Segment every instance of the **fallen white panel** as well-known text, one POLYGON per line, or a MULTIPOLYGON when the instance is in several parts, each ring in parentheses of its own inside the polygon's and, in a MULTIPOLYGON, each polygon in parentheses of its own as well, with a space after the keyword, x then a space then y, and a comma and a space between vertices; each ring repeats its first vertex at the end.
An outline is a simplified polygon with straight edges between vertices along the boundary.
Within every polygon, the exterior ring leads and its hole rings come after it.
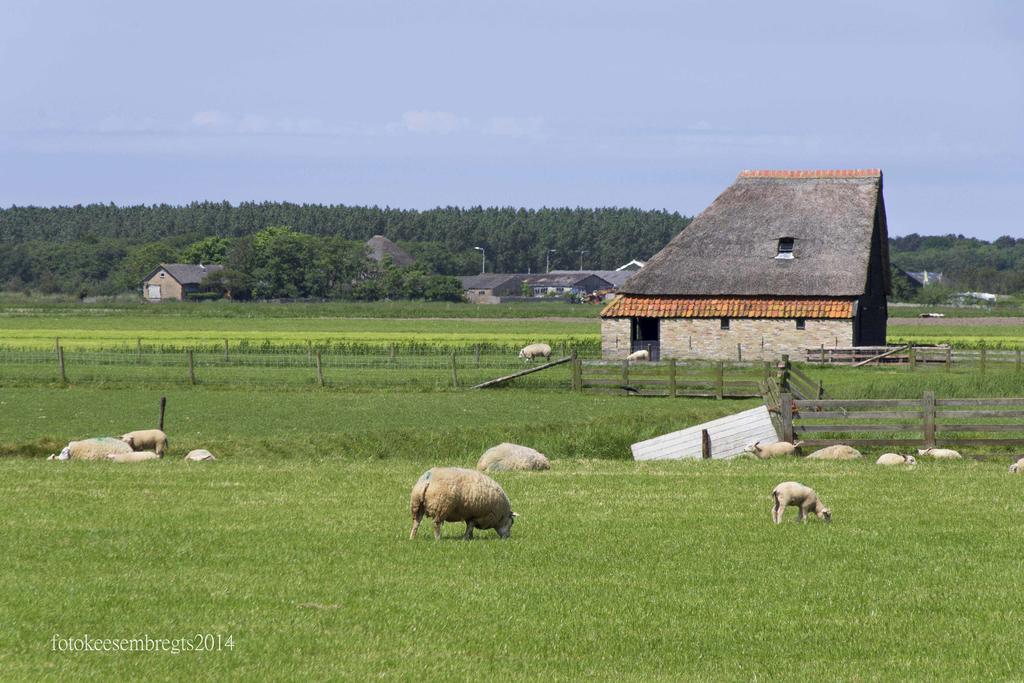
POLYGON ((751 444, 758 441, 763 444, 776 443, 778 439, 766 406, 755 408, 651 439, 633 444, 631 448, 635 460, 702 458, 701 432, 707 429, 711 442, 712 458, 718 459, 735 457, 751 444))

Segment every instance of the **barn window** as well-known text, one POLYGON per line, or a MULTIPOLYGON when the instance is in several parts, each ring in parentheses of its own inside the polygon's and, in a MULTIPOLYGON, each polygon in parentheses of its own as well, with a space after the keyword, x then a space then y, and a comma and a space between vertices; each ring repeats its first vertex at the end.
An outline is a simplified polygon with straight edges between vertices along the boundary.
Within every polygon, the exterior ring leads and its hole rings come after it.
POLYGON ((783 237, 778 239, 778 245, 776 259, 794 259, 794 247, 795 239, 791 237, 783 237))
POLYGON ((797 330, 806 330, 806 320, 803 318, 797 318, 795 321, 795 325, 797 330))
POLYGON ((727 317, 722 317, 720 320, 720 329, 725 330, 730 330, 730 319, 727 317))

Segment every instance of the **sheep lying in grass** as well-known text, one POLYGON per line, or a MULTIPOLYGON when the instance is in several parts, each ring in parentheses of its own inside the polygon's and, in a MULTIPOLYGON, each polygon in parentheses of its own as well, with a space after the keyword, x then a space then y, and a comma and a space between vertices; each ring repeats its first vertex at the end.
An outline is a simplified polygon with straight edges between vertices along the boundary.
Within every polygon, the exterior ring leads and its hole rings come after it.
POLYGON ((158 454, 152 451, 132 451, 127 453, 113 453, 107 456, 108 461, 119 463, 133 463, 161 459, 158 454))
POLYGON ((626 360, 631 362, 644 361, 650 361, 650 354, 648 350, 644 349, 645 350, 639 350, 629 354, 626 358, 626 360))
POLYGON ((158 429, 151 429, 147 430, 138 430, 127 433, 121 436, 121 440, 125 443, 133 450, 153 450, 162 458, 167 449, 168 443, 167 435, 162 431, 158 429))
POLYGON ((1024 458, 1017 460, 1009 466, 1009 472, 1013 474, 1024 472, 1024 464, 1021 463, 1024 462, 1024 458))
POLYGON ((485 451, 479 460, 477 466, 477 470, 484 471, 527 470, 545 470, 550 469, 550 463, 544 455, 537 451, 528 447, 510 443, 502 443, 485 451))
POLYGON ((782 441, 770 444, 760 445, 760 440, 745 449, 758 458, 765 459, 780 456, 794 454, 803 442, 799 441, 793 443, 782 441))
POLYGON ((838 445, 829 446, 814 452, 807 456, 808 459, 823 460, 847 460, 861 458, 863 454, 851 447, 846 445, 836 444, 838 445))
POLYGON ((916 459, 912 456, 893 453, 884 453, 876 460, 876 464, 881 465, 904 465, 902 464, 912 465, 916 465, 916 459))
POLYGON ((937 459, 960 459, 962 456, 958 451, 950 449, 934 448, 927 448, 925 449, 918 449, 918 454, 924 456, 930 456, 937 459))
POLYGON ((46 459, 56 461, 71 460, 105 460, 110 454, 121 453, 129 453, 133 450, 121 440, 111 437, 100 437, 70 442, 59 454, 52 454, 46 459))
POLYGON ((830 509, 824 505, 814 490, 797 482, 787 481, 776 486, 772 493, 773 502, 772 519, 775 524, 781 523, 784 510, 788 506, 798 507, 797 522, 806 522, 807 513, 813 513, 826 523, 830 522, 832 517, 830 509))
POLYGON ((434 538, 440 540, 442 523, 464 521, 466 525, 465 540, 472 540, 474 528, 495 529, 501 538, 509 538, 516 514, 512 511, 508 497, 498 483, 480 472, 461 468, 432 468, 422 475, 413 487, 410 498, 411 511, 413 522, 410 539, 415 538, 419 526, 424 515, 434 518, 434 538))
POLYGON ((184 458, 184 460, 189 461, 203 462, 204 461, 215 461, 216 459, 214 455, 209 451, 205 449, 196 449, 189 452, 184 458))
POLYGON ((519 358, 530 360, 540 357, 547 359, 549 359, 552 351, 549 345, 542 343, 535 343, 522 348, 519 354, 519 358))

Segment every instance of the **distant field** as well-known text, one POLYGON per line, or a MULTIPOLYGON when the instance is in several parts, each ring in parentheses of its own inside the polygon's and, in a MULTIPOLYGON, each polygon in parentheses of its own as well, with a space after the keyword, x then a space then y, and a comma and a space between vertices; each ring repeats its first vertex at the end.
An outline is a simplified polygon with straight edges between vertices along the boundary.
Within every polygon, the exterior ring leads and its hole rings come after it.
POLYGON ((1018 627, 1021 609, 1019 540, 1024 530, 1024 478, 1007 476, 1005 463, 923 463, 910 471, 863 463, 818 463, 798 460, 635 464, 631 462, 555 460, 551 473, 497 475, 520 515, 507 542, 481 531, 473 542, 458 541, 464 525, 446 524, 443 541, 435 544, 427 527, 409 541, 408 489, 429 464, 470 464, 468 455, 443 450, 411 461, 331 457, 267 461, 244 453, 209 465, 168 461, 132 466, 0 459, 0 541, 6 552, 0 571, 5 617, 0 623, 0 654, 5 678, 185 679, 398 680, 1004 680, 1017 678, 1024 665, 1018 627), (53 638, 83 638, 191 638, 208 634, 233 647, 206 652, 156 653, 53 652, 53 638), (769 523, 770 490, 788 478, 814 486, 834 511, 833 524, 794 525, 792 509, 778 528, 769 523))

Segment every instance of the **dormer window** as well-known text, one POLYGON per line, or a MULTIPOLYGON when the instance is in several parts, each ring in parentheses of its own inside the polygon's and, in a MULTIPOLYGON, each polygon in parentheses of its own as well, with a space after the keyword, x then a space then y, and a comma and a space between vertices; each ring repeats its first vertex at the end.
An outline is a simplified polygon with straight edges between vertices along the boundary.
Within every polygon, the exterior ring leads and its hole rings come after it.
POLYGON ((794 259, 794 247, 795 239, 791 237, 783 237, 778 239, 778 243, 776 259, 794 259))

